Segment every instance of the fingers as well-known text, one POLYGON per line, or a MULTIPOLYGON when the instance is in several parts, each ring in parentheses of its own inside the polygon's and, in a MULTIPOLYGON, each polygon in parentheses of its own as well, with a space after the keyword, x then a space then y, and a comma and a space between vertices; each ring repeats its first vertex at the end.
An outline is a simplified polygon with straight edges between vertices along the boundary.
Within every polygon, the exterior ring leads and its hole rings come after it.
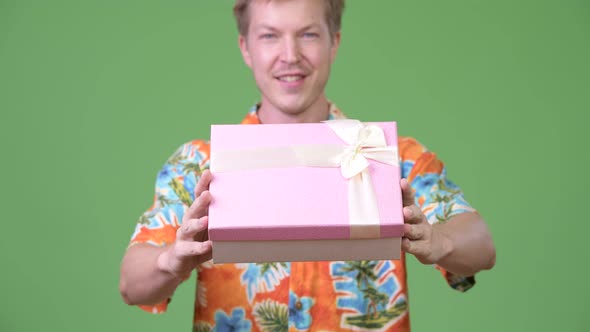
POLYGON ((202 172, 199 180, 195 188, 195 198, 197 198, 206 190, 208 190, 210 182, 211 182, 212 178, 211 172, 207 169, 202 172))
POLYGON ((202 242, 204 243, 209 243, 209 248, 205 252, 198 256, 197 255, 196 262, 197 264, 201 264, 208 261, 212 259, 212 245, 210 241, 202 242))
POLYGON ((210 255, 211 255, 212 245, 211 241, 201 242, 196 242, 182 241, 176 243, 175 254, 180 258, 187 258, 191 257, 204 256, 202 257, 198 257, 198 260, 202 260, 203 262, 209 259, 210 255))
POLYGON ((411 205, 403 208, 404 223, 409 224, 416 224, 427 223, 427 221, 425 215, 424 215, 419 207, 415 205, 411 205))
POLYGON ((211 196, 210 192, 206 190, 201 193, 195 200, 186 212, 183 219, 196 219, 201 218, 208 215, 208 211, 211 200, 211 196))
POLYGON ((403 178, 400 182, 400 184, 402 191, 403 206, 407 206, 414 205, 415 203, 414 193, 407 179, 403 178))
POLYGON ((212 255, 212 242, 207 240, 206 237, 208 222, 208 217, 203 217, 199 219, 187 219, 177 231, 176 236, 176 240, 173 246, 167 255, 162 255, 163 266, 174 275, 183 276, 187 274, 198 265, 211 259, 212 255), (195 237, 200 234, 203 235, 203 241, 196 241, 195 237))
POLYGON ((196 200, 194 205, 196 205, 195 208, 194 213, 195 217, 200 218, 208 215, 208 212, 209 206, 211 202, 211 195, 209 191, 205 191, 201 193, 201 194, 196 200))
POLYGON ((447 238, 440 231, 436 231, 436 228, 427 223, 418 225, 404 224, 404 235, 402 239, 402 250, 415 256, 422 264, 433 264, 438 262, 452 252, 453 244, 451 240, 447 238))
POLYGON ((177 240, 184 241, 193 241, 196 235, 202 232, 206 232, 208 228, 208 217, 203 217, 199 219, 189 219, 183 222, 182 226, 177 230, 177 240))
POLYGON ((208 214, 208 208, 211 201, 211 196, 208 190, 210 183, 212 179, 212 176, 209 170, 203 171, 195 189, 195 199, 193 203, 186 212, 183 221, 184 223, 184 219, 195 219, 200 218, 208 214))
POLYGON ((407 180, 408 179, 403 179, 399 182, 402 190, 403 204, 404 208, 403 209, 404 220, 406 224, 418 224, 422 223, 427 222, 426 218, 421 210, 415 203, 414 194, 412 189, 407 180))
POLYGON ((411 240, 421 240, 426 238, 427 236, 427 231, 428 229, 422 225, 418 225, 404 224, 403 230, 404 232, 403 237, 408 239, 411 240))
POLYGON ((200 264, 209 260, 212 258, 212 245, 211 241, 200 242, 192 241, 175 241, 175 243, 161 254, 158 257, 157 263, 159 268, 163 271, 166 271, 180 279, 187 279, 191 271, 200 264))
POLYGON ((403 238, 402 241, 402 250, 407 253, 413 254, 415 256, 420 258, 429 255, 429 249, 427 241, 412 241, 407 238, 403 238))

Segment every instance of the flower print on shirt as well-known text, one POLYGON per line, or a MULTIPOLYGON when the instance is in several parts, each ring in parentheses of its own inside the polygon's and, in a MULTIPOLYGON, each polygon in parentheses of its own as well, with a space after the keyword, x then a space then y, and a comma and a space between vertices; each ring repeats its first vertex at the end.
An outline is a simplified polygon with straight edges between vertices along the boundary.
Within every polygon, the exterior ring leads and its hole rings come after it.
POLYGON ((290 268, 289 263, 279 262, 281 263, 254 263, 236 264, 239 268, 244 269, 240 279, 242 285, 245 285, 249 303, 252 303, 257 293, 270 292, 274 290, 280 283, 284 279, 289 276, 289 272, 290 268))
POLYGON ((216 312, 215 317, 215 327, 213 328, 213 332, 250 332, 252 325, 250 321, 245 318, 245 310, 242 308, 234 308, 232 312, 231 316, 229 316, 224 312, 220 310, 216 312))
POLYGON ((308 312, 313 305, 313 300, 309 297, 299 297, 293 292, 289 292, 289 326, 295 326, 296 329, 301 330, 307 330, 311 326, 312 320, 311 314, 308 312))

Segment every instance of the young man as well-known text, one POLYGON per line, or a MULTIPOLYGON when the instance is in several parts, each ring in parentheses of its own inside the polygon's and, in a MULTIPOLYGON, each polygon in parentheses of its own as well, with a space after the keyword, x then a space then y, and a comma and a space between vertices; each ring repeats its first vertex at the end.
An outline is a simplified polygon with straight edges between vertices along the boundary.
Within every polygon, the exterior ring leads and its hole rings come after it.
MULTIPOLYGON (((207 210, 212 197, 207 189, 211 178, 208 168, 209 148, 208 142, 197 140, 182 145, 168 161, 158 176, 155 203, 141 218, 122 263, 120 289, 125 302, 153 312, 163 312, 176 287, 196 269, 199 273, 194 325, 194 331, 268 331, 272 330, 347 331, 409 331, 408 299, 404 257, 398 261, 320 262, 212 265, 211 260, 211 242, 207 240, 207 210)), ((340 42, 340 24, 344 0, 237 0, 234 9, 240 32, 239 45, 245 62, 251 69, 261 94, 261 102, 252 108, 242 123, 257 124, 318 122, 345 116, 327 99, 324 91, 340 42)), ((461 291, 471 288, 477 271, 491 268, 495 262, 495 248, 484 221, 464 199, 461 190, 446 178, 443 164, 414 139, 399 137, 399 149, 402 160, 402 183, 405 225, 402 249, 425 264, 435 264, 452 287, 461 291)))

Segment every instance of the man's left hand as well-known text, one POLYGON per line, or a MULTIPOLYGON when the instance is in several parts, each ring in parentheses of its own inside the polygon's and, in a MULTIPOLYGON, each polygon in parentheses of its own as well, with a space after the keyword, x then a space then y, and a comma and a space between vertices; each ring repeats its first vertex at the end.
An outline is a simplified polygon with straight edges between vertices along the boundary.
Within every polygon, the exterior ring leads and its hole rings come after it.
POLYGON ((402 250, 415 256, 422 264, 435 264, 451 253, 453 244, 450 239, 435 226, 430 224, 421 209, 415 203, 414 194, 411 187, 406 179, 402 179, 400 183, 402 189, 404 222, 405 222, 403 229, 404 233, 402 240, 402 250))

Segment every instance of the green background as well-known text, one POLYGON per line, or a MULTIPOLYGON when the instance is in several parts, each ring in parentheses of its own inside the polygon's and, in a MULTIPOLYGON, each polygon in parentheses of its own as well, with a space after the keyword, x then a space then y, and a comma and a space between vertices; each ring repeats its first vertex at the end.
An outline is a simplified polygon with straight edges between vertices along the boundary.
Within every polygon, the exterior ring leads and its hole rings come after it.
MULTIPOLYGON (((237 34, 231 13, 232 1, 146 1, 0 0, 0 106, 2 227, 0 231, 0 331, 190 331, 195 282, 182 284, 167 314, 155 317, 123 303, 118 293, 119 264, 138 216, 151 205, 155 175, 168 156, 181 144, 195 138, 208 138, 211 123, 235 123, 259 97, 252 78, 237 49, 237 34)), ((498 249, 496 269, 479 274, 477 287, 463 295, 448 288, 436 270, 409 259, 409 278, 412 325, 415 331, 588 331, 587 239, 590 229, 584 207, 587 203, 587 113, 590 107, 590 2, 581 0, 411 1, 349 1, 344 17, 343 40, 327 93, 349 116, 365 120, 398 120, 401 135, 415 136, 447 163, 450 178, 464 189, 467 198, 488 221, 498 249)))

